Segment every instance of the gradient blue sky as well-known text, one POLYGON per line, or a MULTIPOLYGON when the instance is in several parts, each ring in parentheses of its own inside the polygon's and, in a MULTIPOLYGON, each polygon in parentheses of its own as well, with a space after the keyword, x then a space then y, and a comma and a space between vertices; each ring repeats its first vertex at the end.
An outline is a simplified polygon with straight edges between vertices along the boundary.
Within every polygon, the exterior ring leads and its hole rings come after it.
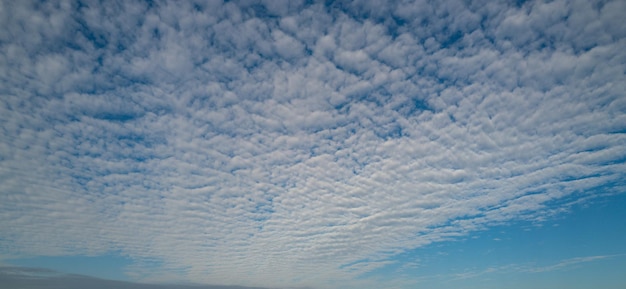
POLYGON ((141 283, 176 284, 255 286, 265 288, 624 288, 626 284, 626 121, 626 1, 445 1, 104 1, 0 1, 0 282, 26 288, 141 287, 141 283))

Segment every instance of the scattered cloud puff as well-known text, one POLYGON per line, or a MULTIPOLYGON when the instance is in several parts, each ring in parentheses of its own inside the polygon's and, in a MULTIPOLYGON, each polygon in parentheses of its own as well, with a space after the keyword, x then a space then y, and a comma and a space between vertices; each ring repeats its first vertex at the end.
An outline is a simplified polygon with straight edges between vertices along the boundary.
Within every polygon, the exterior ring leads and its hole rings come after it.
POLYGON ((514 220, 540 221, 567 210, 570 204, 593 196, 594 188, 603 187, 606 192, 623 192, 626 168, 626 27, 620 12, 626 10, 624 1, 559 1, 529 1, 518 4, 494 1, 315 2, 293 1, 200 2, 128 1, 100 3, 96 1, 2 1, 0 12, 0 218, 0 254, 7 256, 123 254, 135 261, 128 274, 137 280, 158 281, 184 280, 201 283, 252 286, 304 286, 349 288, 353 278, 390 263, 401 252, 514 220))

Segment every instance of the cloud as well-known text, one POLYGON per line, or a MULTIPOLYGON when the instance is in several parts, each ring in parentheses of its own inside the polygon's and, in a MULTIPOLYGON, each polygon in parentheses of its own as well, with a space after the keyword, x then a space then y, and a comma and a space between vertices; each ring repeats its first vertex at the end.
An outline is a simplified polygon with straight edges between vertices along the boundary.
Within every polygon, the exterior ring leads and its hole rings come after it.
POLYGON ((577 265, 600 260, 623 256, 623 254, 616 255, 601 255, 570 258, 571 259, 560 260, 553 265, 541 266, 534 264, 510 264, 495 266, 491 266, 481 270, 475 271, 470 270, 458 273, 454 273, 449 275, 443 275, 431 276, 431 278, 438 278, 444 280, 458 280, 474 278, 489 274, 503 274, 515 272, 534 273, 542 273, 554 271, 561 271, 572 270, 577 265))
POLYGON ((543 267, 539 267, 528 269, 529 272, 537 273, 553 271, 558 270, 564 270, 572 267, 579 264, 613 257, 620 256, 618 255, 600 255, 598 256, 578 257, 565 260, 553 265, 543 267))
POLYGON ((186 3, 125 1, 104 6, 96 2, 24 2, 2 3, 0 42, 0 124, 0 247, 4 256, 98 255, 116 252, 135 260, 128 273, 139 281, 161 281, 165 276, 200 283, 257 286, 348 286, 354 277, 389 264, 397 253, 514 220, 538 221, 567 210, 569 202, 597 195, 597 187, 608 193, 624 190, 626 127, 624 27, 616 16, 620 1, 594 4, 564 1, 545 3, 530 1, 518 7, 503 3, 440 1, 431 4, 391 2, 383 8, 367 1, 278 5, 274 3, 186 3), (369 262, 348 267, 361 259, 369 262))

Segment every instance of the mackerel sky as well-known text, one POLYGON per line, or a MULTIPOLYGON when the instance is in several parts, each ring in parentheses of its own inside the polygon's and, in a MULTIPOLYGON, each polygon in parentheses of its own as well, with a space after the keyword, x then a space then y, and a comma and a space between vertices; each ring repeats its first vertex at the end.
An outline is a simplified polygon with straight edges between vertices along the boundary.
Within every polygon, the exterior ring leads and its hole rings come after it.
POLYGON ((162 284, 155 288, 224 288, 231 285, 265 288, 339 289, 344 288, 626 288, 626 20, 626 1, 225 1, 1 1, 0 6, 0 282, 18 288, 148 288, 144 283, 162 284))

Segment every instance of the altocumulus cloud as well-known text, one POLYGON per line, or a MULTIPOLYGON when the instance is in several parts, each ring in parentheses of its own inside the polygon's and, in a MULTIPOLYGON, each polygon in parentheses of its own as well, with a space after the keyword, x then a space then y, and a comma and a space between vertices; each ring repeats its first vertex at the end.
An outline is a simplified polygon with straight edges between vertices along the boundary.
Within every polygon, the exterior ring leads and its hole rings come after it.
POLYGON ((160 281, 183 280, 199 283, 253 286, 349 286, 355 277, 394 262, 392 256, 435 242, 448 240, 495 225, 517 220, 540 221, 567 210, 571 204, 593 198, 598 187, 609 193, 623 191, 626 177, 626 24, 623 20, 624 1, 555 1, 547 3, 536 1, 370 1, 305 2, 301 1, 232 2, 204 1, 0 1, 0 253, 6 257, 121 254, 134 260, 127 273, 137 280, 160 281))

